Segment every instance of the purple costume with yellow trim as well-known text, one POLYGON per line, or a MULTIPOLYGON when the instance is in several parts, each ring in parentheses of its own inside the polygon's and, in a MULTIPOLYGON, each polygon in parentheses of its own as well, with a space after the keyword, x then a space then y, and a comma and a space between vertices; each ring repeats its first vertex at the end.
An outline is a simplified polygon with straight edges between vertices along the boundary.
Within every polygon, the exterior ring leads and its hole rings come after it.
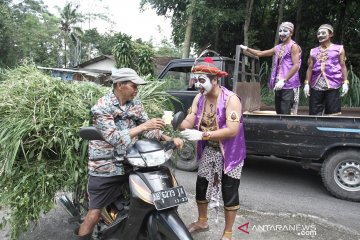
MULTIPOLYGON (((240 164, 245 159, 246 155, 245 140, 244 133, 243 118, 241 114, 239 130, 235 137, 225 139, 220 141, 220 146, 221 150, 224 160, 224 172, 226 173, 230 171, 240 164)), ((223 87, 221 87, 221 92, 217 100, 216 119, 218 129, 226 128, 226 103, 230 96, 236 94, 223 87)), ((200 96, 197 107, 198 109, 196 114, 195 125, 196 129, 200 128, 201 119, 203 115, 204 107, 204 96, 200 96)), ((197 155, 197 159, 200 160, 205 146, 207 141, 198 141, 197 155)))
MULTIPOLYGON (((281 47, 282 49, 283 44, 279 44, 275 46, 275 50, 276 54, 274 56, 274 67, 273 67, 271 76, 269 84, 270 89, 273 90, 275 86, 277 78, 281 79, 285 78, 288 73, 292 67, 293 65, 292 59, 291 56, 291 48, 294 44, 298 44, 294 41, 292 40, 287 44, 286 44, 283 52, 281 52, 281 47)), ((291 78, 286 81, 284 86, 283 89, 290 89, 297 88, 301 86, 298 70, 291 78)), ((301 51, 300 53, 299 70, 301 66, 301 51)))
POLYGON ((342 71, 340 61, 340 54, 343 49, 343 45, 331 44, 327 49, 321 49, 320 46, 315 48, 311 49, 310 55, 312 59, 314 64, 313 66, 312 77, 310 81, 310 85, 313 89, 318 81, 322 75, 326 82, 329 89, 337 89, 341 87, 343 79, 342 71))

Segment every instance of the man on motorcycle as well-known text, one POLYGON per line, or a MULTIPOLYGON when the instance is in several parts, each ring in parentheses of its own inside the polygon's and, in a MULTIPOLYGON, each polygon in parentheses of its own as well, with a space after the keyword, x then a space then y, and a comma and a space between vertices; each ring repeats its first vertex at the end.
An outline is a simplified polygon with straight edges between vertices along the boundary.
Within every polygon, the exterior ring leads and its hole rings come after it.
POLYGON ((101 215, 101 209, 117 199, 119 196, 121 184, 127 181, 127 177, 121 161, 127 150, 132 144, 136 142, 140 135, 149 138, 161 139, 166 141, 173 140, 176 146, 181 148, 184 142, 179 138, 172 139, 161 131, 165 125, 164 121, 160 118, 149 119, 140 100, 135 98, 138 85, 147 84, 133 69, 127 68, 120 69, 113 69, 111 78, 113 83, 113 90, 98 100, 98 102, 91 109, 94 125, 102 134, 105 141, 90 141, 89 146, 89 159, 88 163, 89 175, 88 182, 89 210, 82 224, 74 232, 78 239, 91 239, 92 231, 99 220, 101 215))

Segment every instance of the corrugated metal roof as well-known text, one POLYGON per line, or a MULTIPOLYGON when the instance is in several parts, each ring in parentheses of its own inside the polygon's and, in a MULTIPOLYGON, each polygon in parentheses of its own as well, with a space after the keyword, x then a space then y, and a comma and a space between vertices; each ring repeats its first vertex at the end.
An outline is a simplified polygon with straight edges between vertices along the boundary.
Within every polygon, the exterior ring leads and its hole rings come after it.
POLYGON ((110 74, 112 73, 110 71, 106 71, 92 70, 89 71, 87 68, 87 70, 79 69, 73 69, 59 68, 55 68, 47 67, 37 66, 38 69, 50 70, 55 71, 64 72, 68 72, 84 74, 90 76, 97 77, 101 75, 105 75, 110 74))

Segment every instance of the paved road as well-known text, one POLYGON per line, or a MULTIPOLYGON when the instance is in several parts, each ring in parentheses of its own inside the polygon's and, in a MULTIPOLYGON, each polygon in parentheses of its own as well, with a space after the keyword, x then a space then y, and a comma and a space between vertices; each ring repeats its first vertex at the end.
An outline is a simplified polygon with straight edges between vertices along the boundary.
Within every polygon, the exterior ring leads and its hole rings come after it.
MULTIPOLYGON (((243 208, 255 211, 278 213, 300 213, 319 217, 335 224, 339 224, 356 231, 360 233, 360 203, 352 202, 338 199, 330 195, 322 184, 321 177, 316 171, 307 169, 302 169, 300 165, 294 162, 270 158, 251 157, 247 159, 243 171, 240 188, 240 203, 243 208)), ((194 193, 195 192, 194 185, 195 178, 193 174, 176 170, 178 178, 182 180, 187 189, 194 193)))
MULTIPOLYGON (((266 240, 270 239, 279 240, 303 240, 308 239, 331 240, 360 240, 360 204, 337 199, 329 195, 321 183, 321 178, 315 171, 302 169, 298 164, 265 158, 252 158, 248 159, 243 171, 240 189, 240 200, 242 207, 238 214, 234 227, 234 239, 266 240), (250 233, 243 232, 237 227, 249 223, 240 228, 250 233), (315 229, 315 231, 302 231, 305 229, 315 229)), ((43 217, 37 227, 22 236, 21 240, 29 239, 44 240, 57 240, 72 239, 72 231, 76 226, 67 223, 67 215, 60 207, 56 207, 53 211, 43 217)), ((181 216, 187 225, 197 218, 194 198, 196 173, 174 170, 178 180, 186 188, 189 198, 189 203, 180 205, 179 210, 181 216)), ((210 225, 210 231, 194 235, 194 240, 215 240, 220 239, 224 221, 221 207, 217 224, 215 211, 209 211, 210 225)), ((5 239, 6 231, 0 231, 0 239, 5 239)))

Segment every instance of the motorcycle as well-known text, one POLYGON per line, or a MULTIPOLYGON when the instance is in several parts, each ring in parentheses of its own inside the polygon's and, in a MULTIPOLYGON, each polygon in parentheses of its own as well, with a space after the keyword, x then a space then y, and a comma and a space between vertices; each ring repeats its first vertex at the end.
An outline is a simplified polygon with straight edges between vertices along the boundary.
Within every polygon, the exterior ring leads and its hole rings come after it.
MULTIPOLYGON (((161 240, 165 239, 174 240, 191 240, 192 238, 185 225, 181 219, 177 211, 178 205, 188 201, 186 193, 183 187, 179 185, 175 177, 172 173, 169 168, 163 165, 170 157, 176 145, 172 142, 168 142, 164 144, 156 140, 144 139, 136 142, 128 151, 123 162, 124 166, 130 167, 128 178, 128 183, 123 184, 121 197, 106 207, 102 209, 101 218, 93 233, 93 238, 98 239, 109 239, 113 240, 122 239, 140 239, 161 240)), ((66 195, 62 195, 59 202, 71 216, 69 221, 81 223, 82 219, 81 208, 87 209, 87 205, 79 203, 79 194, 74 194, 75 196, 72 202, 66 195)), ((94 127, 85 127, 80 130, 80 136, 86 140, 104 140, 98 130, 94 127)), ((173 116, 172 125, 175 130, 184 118, 184 113, 179 112, 173 116)))

